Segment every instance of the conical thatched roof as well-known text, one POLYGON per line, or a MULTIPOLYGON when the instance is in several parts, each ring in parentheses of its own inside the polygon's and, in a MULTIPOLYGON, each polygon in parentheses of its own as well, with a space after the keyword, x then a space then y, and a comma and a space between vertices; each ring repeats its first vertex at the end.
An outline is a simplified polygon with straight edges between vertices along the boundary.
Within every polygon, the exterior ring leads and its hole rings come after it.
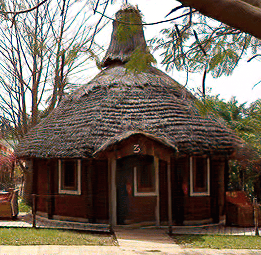
MULTIPOLYGON (((182 153, 192 154, 196 153, 205 154, 231 154, 234 150, 237 139, 230 131, 216 120, 202 117, 197 111, 194 105, 195 97, 166 74, 151 66, 145 71, 137 73, 126 70, 124 63, 127 63, 132 51, 141 45, 135 45, 123 54, 119 53, 118 46, 110 45, 109 49, 103 62, 108 67, 87 84, 83 86, 64 99, 53 112, 27 134, 16 149, 16 154, 20 157, 76 157, 91 157, 98 152, 135 134, 141 134, 158 141, 182 153)), ((118 44, 117 38, 112 39, 111 44, 118 44)))

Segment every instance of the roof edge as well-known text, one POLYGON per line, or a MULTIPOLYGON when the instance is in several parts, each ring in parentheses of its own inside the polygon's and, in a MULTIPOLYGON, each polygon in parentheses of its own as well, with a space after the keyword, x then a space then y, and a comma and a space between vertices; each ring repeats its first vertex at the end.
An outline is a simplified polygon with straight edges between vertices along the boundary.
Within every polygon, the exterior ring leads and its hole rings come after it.
POLYGON ((104 143, 93 153, 93 157, 94 157, 101 152, 106 150, 113 145, 117 144, 135 135, 142 135, 160 143, 172 149, 175 149, 177 153, 178 151, 179 153, 177 146, 170 142, 166 139, 157 137, 155 135, 141 131, 128 131, 116 136, 115 136, 108 140, 104 143))

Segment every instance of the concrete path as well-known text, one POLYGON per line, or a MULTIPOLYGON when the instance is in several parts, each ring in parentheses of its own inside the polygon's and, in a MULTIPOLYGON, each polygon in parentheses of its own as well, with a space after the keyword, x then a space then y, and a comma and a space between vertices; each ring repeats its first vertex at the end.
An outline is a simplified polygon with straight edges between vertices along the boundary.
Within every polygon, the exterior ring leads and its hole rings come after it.
POLYGON ((226 255, 261 255, 261 250, 225 250, 203 249, 184 249, 174 248, 164 249, 160 248, 151 250, 142 248, 140 249, 127 249, 123 247, 109 246, 0 246, 0 254, 3 255, 87 255, 124 255, 151 254, 170 255, 226 255))
POLYGON ((132 250, 121 247, 111 246, 0 246, 0 254, 3 255, 87 255, 124 255, 128 255, 147 254, 154 255, 152 254, 169 255, 229 255, 260 255, 261 251, 255 250, 227 250, 193 249, 172 249, 161 251, 163 250, 157 249, 152 250, 146 249, 134 249, 132 250))

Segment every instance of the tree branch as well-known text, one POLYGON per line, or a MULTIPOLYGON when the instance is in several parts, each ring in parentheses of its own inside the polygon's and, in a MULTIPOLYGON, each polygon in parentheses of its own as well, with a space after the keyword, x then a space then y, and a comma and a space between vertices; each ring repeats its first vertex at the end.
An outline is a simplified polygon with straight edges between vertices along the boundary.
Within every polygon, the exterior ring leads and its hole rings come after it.
POLYGON ((1 12, 3 15, 12 14, 15 16, 19 14, 27 13, 32 11, 38 8, 46 2, 49 0, 44 0, 38 4, 37 5, 33 7, 28 9, 15 12, 11 11, 3 11, 1 12))
POLYGON ((190 6, 205 15, 212 18, 231 26, 241 30, 242 31, 250 34, 260 39, 261 39, 261 9, 252 5, 241 0, 183 0, 179 0, 182 4, 190 6))

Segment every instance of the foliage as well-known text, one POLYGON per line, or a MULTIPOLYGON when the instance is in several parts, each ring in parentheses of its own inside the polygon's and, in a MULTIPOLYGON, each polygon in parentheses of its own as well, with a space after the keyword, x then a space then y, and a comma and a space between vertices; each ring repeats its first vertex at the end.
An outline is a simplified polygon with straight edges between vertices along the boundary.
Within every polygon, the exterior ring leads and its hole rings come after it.
POLYGON ((221 249, 260 249, 261 245, 261 240, 259 236, 245 236, 223 235, 204 235, 198 234, 200 235, 173 235, 171 236, 174 240, 176 244, 183 246, 181 247, 190 248, 200 248, 221 249))
MULTIPOLYGON (((132 37, 137 38, 133 35, 139 36, 142 28, 137 24, 142 24, 142 17, 140 11, 135 7, 129 6, 123 11, 119 11, 116 18, 119 21, 117 25, 117 35, 116 33, 117 38, 120 43, 125 43, 123 47, 128 47, 128 42, 132 37), (128 25, 133 24, 135 25, 128 25)), ((144 49, 140 47, 136 48, 132 54, 129 60, 125 66, 127 70, 137 72, 145 71, 149 67, 151 63, 156 63, 155 59, 149 51, 149 49, 144 49)))
POLYGON ((17 168, 15 164, 16 160, 16 158, 12 150, 9 145, 2 140, 0 143, 0 190, 9 190, 9 188, 15 188, 15 184, 18 179, 19 181, 20 175, 18 170, 17 172, 17 168))
POLYGON ((190 12, 190 14, 186 16, 178 23, 173 23, 171 27, 163 29, 160 36, 154 38, 151 42, 155 47, 156 50, 161 48, 163 59, 162 64, 164 64, 167 71, 169 71, 175 68, 180 71, 195 72, 202 72, 205 70, 215 78, 217 78, 223 75, 230 75, 242 57, 248 53, 256 54, 259 49, 260 49, 261 43, 258 39, 231 27, 195 12, 194 13, 190 12))
MULTIPOLYGON (((0 118, 6 126, 5 131, 5 138, 19 140, 27 133, 30 128, 36 125, 39 121, 50 113, 68 91, 75 87, 75 84, 78 79, 77 74, 88 68, 88 60, 92 60, 97 48, 95 44, 89 45, 92 38, 92 24, 87 22, 93 14, 89 9, 89 3, 77 2, 70 0, 58 1, 47 1, 41 6, 30 12, 14 16, 7 14, 0 24, 0 88, 1 92, 0 99, 0 118), (89 54, 89 50, 92 45, 92 54, 89 54), (77 8, 73 7, 77 4, 77 8)), ((36 6, 38 2, 34 1, 22 0, 24 1, 5 1, 5 8, 8 10, 28 9, 32 6, 36 6)), ((88 77, 82 74, 80 77, 88 77)))
POLYGON ((205 115, 212 114, 222 122, 236 132, 236 133, 245 143, 243 148, 239 148, 236 154, 236 160, 231 161, 230 166, 230 188, 237 190, 245 190, 254 195, 260 196, 254 188, 255 184, 261 175, 261 105, 260 99, 247 106, 246 103, 241 104, 234 98, 227 102, 221 99, 217 96, 208 96, 198 101, 196 104, 201 113, 205 115))
POLYGON ((113 245, 113 238, 109 235, 91 234, 84 232, 69 231, 45 229, 21 228, 2 228, 0 234, 0 245, 113 245))
MULTIPOLYGON (((1 134, 5 140, 11 139, 19 142, 29 130, 36 125, 51 112, 68 92, 87 79, 89 74, 85 72, 89 67, 89 63, 100 49, 94 41, 94 33, 97 34, 104 25, 98 25, 94 28, 91 19, 93 13, 90 1, 85 2, 70 0, 56 0, 54 1, 47 1, 31 11, 20 14, 14 15, 10 13, 3 16, 0 25, 0 59, 1 63, 0 68, 0 112, 1 134)), ((31 1, 27 0, 8 0, 4 2, 5 9, 9 11, 16 11, 29 9, 38 5, 39 1, 35 0, 31 1)), ((25 182, 24 194, 31 194, 31 182, 24 178, 25 182)), ((23 172, 26 173, 26 169, 20 161, 19 163, 23 172)), ((28 180, 31 173, 27 170, 28 180)))
POLYGON ((149 67, 151 63, 156 63, 156 61, 152 55, 148 50, 145 51, 139 48, 136 48, 134 52, 132 53, 130 58, 128 62, 125 65, 126 69, 130 71, 138 72, 145 71, 149 67))
POLYGON ((18 200, 19 212, 23 212, 28 213, 31 211, 31 207, 28 205, 27 204, 25 200, 21 197, 20 196, 18 200))

